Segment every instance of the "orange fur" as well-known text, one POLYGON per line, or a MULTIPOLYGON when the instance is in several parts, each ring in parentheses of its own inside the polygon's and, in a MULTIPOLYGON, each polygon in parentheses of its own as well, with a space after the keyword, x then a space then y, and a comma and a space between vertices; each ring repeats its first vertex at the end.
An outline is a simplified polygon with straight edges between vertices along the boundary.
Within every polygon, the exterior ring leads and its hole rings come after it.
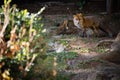
POLYGON ((82 13, 78 13, 80 14, 77 14, 73 16, 76 21, 77 19, 78 23, 83 31, 83 36, 85 34, 87 29, 90 28, 92 29, 94 33, 98 35, 99 22, 94 19, 95 18, 91 16, 87 17, 84 17, 82 13))
POLYGON ((74 34, 78 33, 78 31, 72 20, 64 20, 64 22, 60 24, 61 25, 57 28, 56 33, 59 34, 74 34))

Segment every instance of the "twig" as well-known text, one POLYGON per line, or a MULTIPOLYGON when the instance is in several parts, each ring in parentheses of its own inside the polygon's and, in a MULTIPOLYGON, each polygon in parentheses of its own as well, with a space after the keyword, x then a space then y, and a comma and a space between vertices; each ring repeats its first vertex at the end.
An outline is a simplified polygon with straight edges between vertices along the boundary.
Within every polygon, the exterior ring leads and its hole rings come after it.
POLYGON ((4 18, 5 16, 3 27, 0 33, 0 40, 1 42, 4 36, 4 33, 6 29, 8 24, 9 24, 9 4, 7 4, 3 7, 4 11, 4 18))
POLYGON ((35 59, 37 55, 33 55, 33 56, 30 62, 29 61, 25 68, 25 71, 29 71, 29 69, 35 59))

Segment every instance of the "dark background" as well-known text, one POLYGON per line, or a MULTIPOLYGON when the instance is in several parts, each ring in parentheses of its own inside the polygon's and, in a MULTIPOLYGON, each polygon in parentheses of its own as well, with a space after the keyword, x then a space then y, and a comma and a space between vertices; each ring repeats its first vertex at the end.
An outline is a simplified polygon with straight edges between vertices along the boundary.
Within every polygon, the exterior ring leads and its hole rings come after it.
MULTIPOLYGON (((65 3, 69 3, 69 2, 77 3, 84 0, 12 0, 11 4, 17 4, 19 6, 23 5, 23 4, 29 4, 29 3, 39 2, 42 3, 43 2, 59 1, 59 2, 65 2, 65 3)), ((120 12, 120 0, 112 0, 111 10, 112 12, 120 12)), ((94 2, 103 2, 103 4, 100 4, 100 5, 103 5, 106 6, 106 0, 86 0, 86 6, 89 2, 93 2, 93 4, 92 4, 91 7, 92 5, 96 5, 96 3, 94 3, 94 2), (104 4, 105 3, 105 4, 104 4)), ((2 5, 4 1, 4 0, 0 0, 0 5, 2 5)), ((99 5, 98 3, 97 5, 99 5)), ((106 7, 105 8, 106 8, 106 7)))

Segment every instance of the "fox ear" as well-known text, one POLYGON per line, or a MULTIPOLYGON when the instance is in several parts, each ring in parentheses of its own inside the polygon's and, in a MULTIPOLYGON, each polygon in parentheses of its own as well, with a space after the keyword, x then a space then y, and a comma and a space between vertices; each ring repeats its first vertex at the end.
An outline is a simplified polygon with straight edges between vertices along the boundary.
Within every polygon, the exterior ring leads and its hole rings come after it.
POLYGON ((79 17, 83 17, 83 15, 84 14, 81 13, 77 14, 79 17))
POLYGON ((79 13, 79 15, 84 15, 81 13, 79 13))

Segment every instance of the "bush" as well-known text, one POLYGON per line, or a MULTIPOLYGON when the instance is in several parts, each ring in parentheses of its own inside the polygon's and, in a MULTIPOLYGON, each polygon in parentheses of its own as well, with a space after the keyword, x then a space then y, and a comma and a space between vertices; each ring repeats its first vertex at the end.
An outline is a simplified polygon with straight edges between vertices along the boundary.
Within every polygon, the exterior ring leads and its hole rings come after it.
POLYGON ((33 79, 38 80, 70 80, 70 78, 71 72, 70 74, 66 74, 65 71, 69 66, 67 64, 67 60, 73 59, 77 57, 78 55, 77 53, 73 52, 62 52, 58 53, 54 52, 49 52, 41 56, 35 60, 35 65, 31 71, 33 72, 29 73, 31 76, 25 78, 25 80, 35 80, 33 79))
POLYGON ((11 80, 13 79, 18 80, 19 78, 23 78, 31 68, 33 65, 33 63, 37 56, 45 53, 46 49, 46 45, 47 45, 44 39, 45 30, 42 23, 40 23, 41 17, 38 16, 42 13, 41 12, 46 8, 43 7, 39 12, 34 14, 32 13, 30 13, 26 10, 21 10, 17 9, 15 5, 14 4, 11 8, 10 5, 11 0, 4 0, 4 4, 0 10, 0 77, 1 75, 0 80, 6 79, 4 80, 11 80))

